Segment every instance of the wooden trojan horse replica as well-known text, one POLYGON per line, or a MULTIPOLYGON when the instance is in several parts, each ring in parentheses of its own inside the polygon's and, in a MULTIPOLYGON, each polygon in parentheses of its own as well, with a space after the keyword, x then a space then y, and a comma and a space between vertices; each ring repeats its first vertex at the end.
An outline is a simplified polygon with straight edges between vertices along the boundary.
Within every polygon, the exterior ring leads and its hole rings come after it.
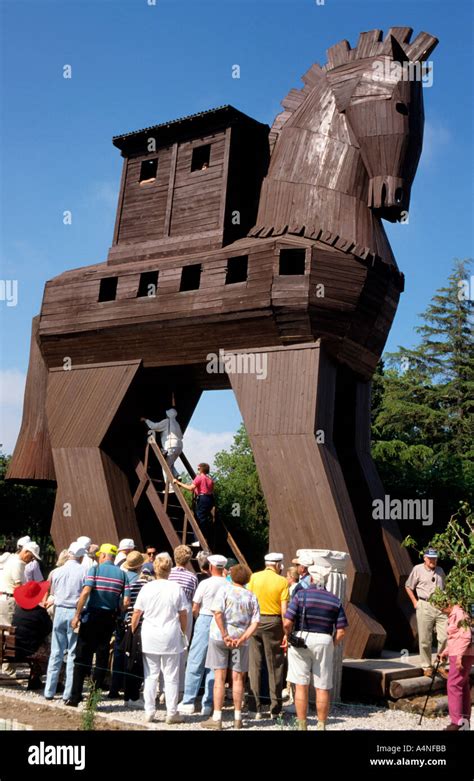
POLYGON ((22 427, 8 476, 16 479, 55 480, 58 488, 51 533, 58 549, 85 532, 99 542, 156 535, 157 517, 170 545, 181 538, 144 461, 146 430, 139 417, 163 418, 173 392, 181 424, 184 430, 203 390, 233 388, 249 435, 270 516, 270 548, 284 551, 287 561, 298 547, 349 551, 348 612, 351 628, 345 653, 358 657, 379 652, 386 640, 400 649, 412 639, 403 583, 411 564, 393 520, 374 521, 371 502, 385 495, 370 455, 370 381, 385 344, 404 284, 381 221, 396 221, 408 210, 411 189, 422 147, 423 122, 422 83, 407 67, 419 66, 435 48, 438 39, 423 32, 410 43, 410 27, 362 33, 354 50, 345 40, 330 48, 324 68, 314 64, 302 78, 304 87, 290 91, 271 129, 228 105, 113 138, 124 159, 113 243, 106 262, 65 272, 46 284, 40 315, 34 321, 22 427), (208 354, 220 356, 220 365, 241 367, 239 372, 217 371, 208 354))

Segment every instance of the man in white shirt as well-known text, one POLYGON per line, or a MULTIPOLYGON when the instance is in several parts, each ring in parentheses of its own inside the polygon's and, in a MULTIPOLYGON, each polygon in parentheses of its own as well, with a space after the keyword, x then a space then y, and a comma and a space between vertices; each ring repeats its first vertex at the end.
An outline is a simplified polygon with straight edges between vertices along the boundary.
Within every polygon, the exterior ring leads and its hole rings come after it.
MULTIPOLYGON (((38 561, 34 559, 28 563, 25 568, 25 582, 32 581, 43 582, 44 579, 38 561)), ((31 542, 30 536, 26 535, 26 536, 19 538, 17 542, 17 553, 19 553, 24 545, 31 542)))
MULTIPOLYGON (((26 565, 34 560, 40 560, 40 549, 36 542, 29 541, 22 545, 20 551, 10 556, 6 561, 1 574, 0 587, 0 624, 7 625, 11 625, 15 606, 15 602, 13 597, 13 593, 16 588, 26 582, 25 571, 26 565)), ((2 663, 2 673, 9 675, 14 675, 14 669, 9 663, 2 663)), ((20 538, 19 542, 23 540, 20 538)))
POLYGON ((193 597, 193 615, 196 620, 192 642, 189 651, 185 679, 185 687, 183 699, 178 706, 178 712, 185 714, 193 714, 195 709, 195 703, 204 674, 206 673, 205 690, 201 706, 201 715, 210 716, 212 712, 213 698, 214 671, 206 668, 205 664, 209 640, 210 625, 213 618, 212 606, 220 589, 227 586, 228 582, 224 577, 227 558, 218 554, 209 556, 210 577, 200 583, 193 597))

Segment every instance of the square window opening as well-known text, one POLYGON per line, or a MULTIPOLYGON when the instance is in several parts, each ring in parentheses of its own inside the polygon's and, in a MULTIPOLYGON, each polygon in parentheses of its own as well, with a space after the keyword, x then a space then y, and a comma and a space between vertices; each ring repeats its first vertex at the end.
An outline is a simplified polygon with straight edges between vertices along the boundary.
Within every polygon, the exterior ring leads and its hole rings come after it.
POLYGON ((139 285, 137 293, 137 297, 155 297, 156 295, 158 283, 158 271, 148 271, 140 274, 140 278, 139 285))
POLYGON ((211 145, 209 144, 193 148, 192 156, 191 171, 205 170, 209 167, 210 161, 210 157, 211 145))
POLYGON ((183 267, 182 271, 180 287, 180 292, 195 290, 199 289, 201 273, 201 264, 194 264, 183 267))
POLYGON ((140 176, 139 180, 140 184, 150 182, 155 180, 157 175, 158 158, 152 158, 154 159, 143 160, 141 163, 140 172, 140 176))
POLYGON ((227 265, 226 279, 225 282, 226 285, 238 283, 247 281, 248 275, 248 256, 240 256, 228 258, 227 265))
POLYGON ((100 280, 100 284, 98 300, 100 302, 108 301, 112 301, 116 299, 117 286, 118 282, 118 277, 111 277, 107 278, 103 278, 100 280))
POLYGON ((305 275, 305 270, 306 250, 303 248, 291 248, 287 249, 281 249, 279 259, 279 275, 305 275))

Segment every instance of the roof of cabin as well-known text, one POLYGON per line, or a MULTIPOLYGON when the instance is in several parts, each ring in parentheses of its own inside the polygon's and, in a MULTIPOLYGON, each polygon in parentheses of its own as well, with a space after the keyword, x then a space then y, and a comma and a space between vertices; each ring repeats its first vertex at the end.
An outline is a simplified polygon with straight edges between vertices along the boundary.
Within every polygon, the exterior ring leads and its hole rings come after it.
POLYGON ((194 135, 204 129, 227 126, 237 121, 241 121, 263 127, 268 127, 230 105, 224 105, 218 107, 130 132, 113 137, 113 144, 123 152, 139 151, 152 132, 157 143, 161 144, 171 141, 175 141, 178 137, 194 135))

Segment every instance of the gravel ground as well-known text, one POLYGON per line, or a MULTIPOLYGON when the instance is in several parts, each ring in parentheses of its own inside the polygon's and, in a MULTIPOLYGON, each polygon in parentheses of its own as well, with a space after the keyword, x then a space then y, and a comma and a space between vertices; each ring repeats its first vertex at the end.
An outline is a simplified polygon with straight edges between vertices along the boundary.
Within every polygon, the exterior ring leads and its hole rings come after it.
MULTIPOLYGON (((418 726, 419 716, 373 705, 343 704, 335 706, 326 726, 331 730, 430 731, 443 729, 448 723, 447 717, 426 719, 418 726)), ((163 705, 158 706, 154 723, 149 724, 145 723, 142 700, 126 708, 122 701, 105 699, 98 705, 97 713, 98 719, 114 722, 113 729, 122 724, 125 731, 131 727, 153 730, 195 730, 205 718, 198 715, 185 717, 186 721, 183 725, 165 725, 166 711, 163 705)), ((84 707, 82 703, 77 709, 67 708, 59 697, 50 702, 37 692, 30 692, 16 684, 14 689, 10 683, 4 686, 0 680, 0 693, 3 698, 11 699, 11 718, 15 717, 15 701, 26 702, 33 706, 46 706, 53 711, 57 711, 58 721, 63 718, 64 712, 81 714, 84 707)), ((277 720, 265 718, 258 722, 246 717, 244 712, 244 729, 251 731, 295 729, 295 715, 287 710, 291 706, 284 706, 285 715, 277 720)), ((224 708, 223 721, 224 728, 232 728, 233 718, 233 707, 229 705, 224 708)), ((316 717, 312 714, 308 720, 308 727, 314 729, 316 725, 316 717)))

